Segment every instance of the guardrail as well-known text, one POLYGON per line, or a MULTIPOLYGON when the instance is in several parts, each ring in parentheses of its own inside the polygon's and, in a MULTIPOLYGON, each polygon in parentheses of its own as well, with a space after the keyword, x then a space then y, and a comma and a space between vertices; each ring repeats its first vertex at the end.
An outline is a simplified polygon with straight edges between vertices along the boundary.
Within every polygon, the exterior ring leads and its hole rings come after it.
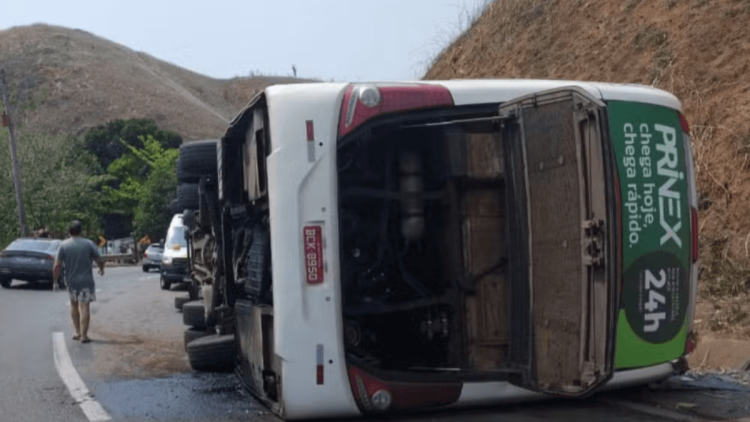
POLYGON ((119 254, 105 255, 101 255, 101 258, 107 262, 113 262, 119 264, 127 263, 128 264, 137 264, 138 260, 135 255, 131 253, 129 254, 119 254))

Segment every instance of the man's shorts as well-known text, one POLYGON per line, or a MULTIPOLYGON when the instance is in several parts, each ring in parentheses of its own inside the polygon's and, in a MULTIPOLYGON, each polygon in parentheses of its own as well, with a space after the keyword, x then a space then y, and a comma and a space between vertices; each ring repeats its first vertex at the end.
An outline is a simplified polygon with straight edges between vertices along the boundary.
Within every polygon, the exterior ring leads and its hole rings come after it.
POLYGON ((94 290, 90 288, 86 288, 78 289, 69 288, 68 293, 69 291, 69 297, 71 302, 88 303, 95 301, 96 299, 94 290))

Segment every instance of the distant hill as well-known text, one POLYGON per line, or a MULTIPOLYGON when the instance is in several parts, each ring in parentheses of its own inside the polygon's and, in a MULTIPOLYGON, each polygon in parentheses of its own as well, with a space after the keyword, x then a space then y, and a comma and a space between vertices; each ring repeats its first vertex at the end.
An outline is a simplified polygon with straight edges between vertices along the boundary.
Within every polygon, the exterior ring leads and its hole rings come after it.
POLYGON ((42 24, 0 30, 0 68, 5 68, 9 85, 26 87, 43 99, 40 105, 25 116, 26 124, 43 128, 50 133, 80 135, 88 129, 116 119, 153 118, 161 128, 177 132, 186 140, 217 137, 223 134, 229 121, 259 91, 270 84, 298 82, 303 80, 284 77, 251 77, 227 79, 213 79, 128 48, 84 31, 42 24))

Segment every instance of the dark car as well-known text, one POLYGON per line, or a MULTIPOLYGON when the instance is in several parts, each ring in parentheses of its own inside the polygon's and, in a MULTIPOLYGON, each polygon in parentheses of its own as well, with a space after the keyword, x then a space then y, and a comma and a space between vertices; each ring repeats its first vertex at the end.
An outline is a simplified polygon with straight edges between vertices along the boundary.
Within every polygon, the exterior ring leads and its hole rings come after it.
POLYGON ((5 288, 9 288, 13 280, 19 280, 33 283, 44 282, 49 283, 49 287, 52 288, 53 269, 54 263, 61 241, 56 239, 36 238, 18 238, 0 253, 0 285, 5 288))
POLYGON ((161 269, 162 260, 162 256, 164 251, 163 245, 157 243, 149 245, 143 255, 142 266, 143 272, 148 272, 151 268, 161 269))

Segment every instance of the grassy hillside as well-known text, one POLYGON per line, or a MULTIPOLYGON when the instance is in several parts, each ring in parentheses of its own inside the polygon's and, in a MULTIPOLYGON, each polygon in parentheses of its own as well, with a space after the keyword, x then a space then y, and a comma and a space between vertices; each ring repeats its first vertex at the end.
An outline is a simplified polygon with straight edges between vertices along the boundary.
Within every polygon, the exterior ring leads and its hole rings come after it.
POLYGON ((684 112, 691 125, 701 210, 699 214, 702 271, 701 276, 702 326, 716 330, 730 330, 750 335, 748 296, 750 289, 750 115, 750 79, 746 77, 750 63, 750 0, 625 0, 497 0, 491 3, 470 29, 439 55, 426 75, 426 79, 481 78, 538 78, 620 82, 652 85, 674 93, 683 101, 684 112))
POLYGON ((0 31, 0 67, 6 70, 9 85, 34 93, 40 106, 24 116, 26 124, 43 129, 52 134, 80 134, 91 128, 115 119, 153 118, 161 128, 173 130, 187 139, 195 139, 220 136, 226 128, 227 123, 253 95, 271 83, 285 83, 298 81, 292 78, 270 77, 238 78, 223 80, 206 77, 120 45, 84 31, 39 24, 0 31))

